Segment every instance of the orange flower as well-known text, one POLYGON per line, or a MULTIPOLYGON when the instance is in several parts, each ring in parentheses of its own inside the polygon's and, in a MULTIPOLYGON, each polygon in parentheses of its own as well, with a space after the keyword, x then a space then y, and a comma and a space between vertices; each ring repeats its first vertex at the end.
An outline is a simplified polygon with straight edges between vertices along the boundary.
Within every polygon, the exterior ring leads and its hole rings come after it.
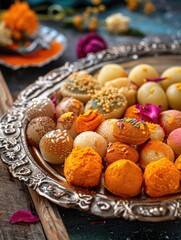
POLYGON ((144 8, 144 12, 148 15, 156 11, 156 7, 155 6, 151 1, 147 1, 145 4, 144 8))
POLYGON ((38 25, 38 20, 36 15, 35 12, 30 9, 29 5, 25 2, 17 2, 12 5, 11 6, 8 10, 3 13, 2 18, 2 19, 7 27, 12 31, 12 34, 15 39, 19 39, 21 38, 23 33, 30 34, 30 35, 34 33, 37 29, 39 24, 38 25))

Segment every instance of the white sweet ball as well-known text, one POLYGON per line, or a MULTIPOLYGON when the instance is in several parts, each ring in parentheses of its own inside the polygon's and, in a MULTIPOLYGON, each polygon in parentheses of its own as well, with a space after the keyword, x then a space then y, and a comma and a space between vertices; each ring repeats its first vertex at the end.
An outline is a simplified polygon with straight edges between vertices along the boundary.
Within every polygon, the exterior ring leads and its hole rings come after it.
POLYGON ((126 73, 124 69, 120 65, 116 64, 108 64, 104 66, 103 66, 100 71, 97 78, 98 82, 103 85, 107 82, 113 80, 117 78, 124 77, 126 76, 126 73))
POLYGON ((172 84, 181 82, 181 66, 173 66, 175 67, 171 67, 164 71, 161 76, 162 78, 166 77, 168 79, 163 80, 160 82, 162 87, 163 87, 164 91, 165 90, 172 84))
POLYGON ((105 156, 107 148, 107 143, 106 141, 102 136, 95 132, 89 131, 88 131, 80 133, 75 139, 74 142, 74 147, 77 146, 85 147, 89 146, 90 147, 94 150, 103 158, 105 156))
POLYGON ((148 83, 144 83, 138 90, 137 95, 137 99, 138 103, 144 105, 148 103, 149 103, 153 104, 157 106, 161 105, 162 107, 162 111, 167 110, 168 108, 168 103, 167 99, 166 94, 162 88, 157 83, 147 82, 148 83))
POLYGON ((130 72, 128 76, 129 80, 133 81, 134 82, 139 86, 142 86, 140 85, 144 84, 146 78, 150 78, 150 79, 154 78, 158 78, 159 76, 159 75, 155 68, 150 65, 146 64, 141 64, 136 66, 130 71, 130 72))
POLYGON ((107 143, 111 142, 112 143, 117 142, 117 140, 113 135, 113 130, 115 122, 119 121, 117 120, 119 119, 108 119, 106 120, 100 124, 101 125, 97 128, 96 132, 102 136, 107 142, 107 143))
POLYGON ((181 83, 175 83, 177 84, 173 84, 168 87, 166 91, 166 93, 168 100, 169 105, 172 109, 181 110, 181 83))

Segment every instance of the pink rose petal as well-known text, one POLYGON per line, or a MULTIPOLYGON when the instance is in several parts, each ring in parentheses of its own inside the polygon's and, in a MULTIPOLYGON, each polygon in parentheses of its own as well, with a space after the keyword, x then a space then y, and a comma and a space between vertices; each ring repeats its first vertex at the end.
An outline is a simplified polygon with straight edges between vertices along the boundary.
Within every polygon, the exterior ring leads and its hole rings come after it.
POLYGON ((90 33, 88 33, 88 34, 84 36, 78 41, 76 50, 78 58, 80 58, 87 57, 85 56, 89 53, 95 53, 99 51, 103 50, 107 48, 107 45, 105 41, 101 36, 94 32, 90 33))
POLYGON ((146 82, 159 82, 164 80, 168 78, 166 77, 162 78, 156 78, 150 79, 146 78, 146 82))
POLYGON ((50 99, 52 102, 55 108, 57 105, 57 95, 55 93, 50 99))
POLYGON ((143 116, 147 116, 153 123, 158 123, 158 117, 160 112, 162 108, 162 106, 160 105, 157 107, 156 105, 147 103, 145 106, 144 106, 140 104, 136 104, 136 110, 137 108, 140 112, 140 118, 143 119, 143 116))
POLYGON ((11 224, 14 223, 22 222, 35 223, 40 221, 40 219, 36 216, 33 215, 32 212, 31 212, 27 210, 19 210, 15 212, 12 216, 9 221, 11 224))

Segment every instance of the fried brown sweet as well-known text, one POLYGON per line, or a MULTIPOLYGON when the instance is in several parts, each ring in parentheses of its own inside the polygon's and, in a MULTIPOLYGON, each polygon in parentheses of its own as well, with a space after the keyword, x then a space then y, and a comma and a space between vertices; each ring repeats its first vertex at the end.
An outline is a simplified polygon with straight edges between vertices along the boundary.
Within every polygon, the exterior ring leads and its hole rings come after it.
POLYGON ((117 139, 118 140, 124 143, 138 145, 142 144, 148 140, 150 136, 149 130, 145 122, 141 120, 139 120, 132 118, 122 118, 114 124, 114 127, 113 134, 117 139))
POLYGON ((135 163, 137 163, 139 158, 139 155, 137 151, 134 147, 130 146, 130 145, 119 142, 114 142, 116 143, 110 143, 107 149, 106 156, 106 161, 108 164, 112 164, 111 163, 121 159, 126 159, 130 160, 135 163))

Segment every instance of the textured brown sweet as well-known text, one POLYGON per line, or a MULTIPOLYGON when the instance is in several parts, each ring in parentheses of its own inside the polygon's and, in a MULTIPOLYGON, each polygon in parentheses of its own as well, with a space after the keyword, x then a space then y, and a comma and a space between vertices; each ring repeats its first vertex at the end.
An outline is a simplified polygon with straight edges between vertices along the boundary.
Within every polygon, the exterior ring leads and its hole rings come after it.
POLYGON ((53 164, 62 164, 66 158, 72 150, 73 146, 73 141, 71 137, 67 132, 67 130, 64 130, 59 129, 48 132, 44 135, 41 140, 39 145, 41 154, 46 161, 53 164))
POLYGON ((127 159, 135 163, 137 163, 139 158, 139 155, 137 151, 134 147, 130 146, 130 145, 119 142, 114 142, 116 143, 110 143, 108 146, 106 154, 106 161, 108 164, 112 164, 111 163, 121 159, 127 159))
POLYGON ((119 196, 127 198, 128 197, 132 197, 138 195, 141 191, 142 184, 143 180, 143 175, 141 170, 136 164, 129 160, 123 159, 121 159, 110 164, 107 168, 105 172, 104 179, 104 186, 112 193, 119 196))
POLYGON ((174 153, 171 147, 165 143, 157 140, 150 140, 148 143, 143 146, 140 152, 140 165, 143 169, 151 162, 159 160, 161 158, 165 157, 169 159, 169 160, 173 162, 175 157, 174 158, 174 153))
POLYGON ((132 118, 122 118, 114 124, 113 134, 117 139, 118 140, 124 143, 138 145, 142 144, 148 140, 150 136, 149 130, 145 122, 141 120, 139 120, 132 118))
POLYGON ((38 147, 39 145, 39 143, 44 134, 54 129, 55 129, 55 123, 51 118, 46 116, 41 116, 43 117, 37 117, 31 120, 27 126, 26 133, 28 140, 29 143, 34 146, 38 147))
POLYGON ((101 176, 103 167, 102 162, 102 160, 98 153, 95 152, 92 148, 88 147, 84 148, 79 146, 76 146, 71 153, 66 159, 64 165, 64 174, 68 182, 77 186, 86 187, 94 187, 98 185, 100 181, 101 176))
POLYGON ((145 190, 147 194, 151 197, 159 197, 174 193, 177 191, 180 185, 180 174, 173 162, 166 158, 161 158, 160 160, 149 163, 145 169, 144 176, 145 190))
POLYGON ((29 121, 33 119, 34 118, 41 116, 47 116, 53 119, 54 119, 54 106, 52 102, 49 98, 43 97, 45 98, 35 98, 28 103, 26 114, 27 118, 29 121))
POLYGON ((77 116, 72 112, 67 112, 63 114, 57 119, 57 128, 60 129, 67 130, 68 134, 70 134, 70 135, 73 139, 77 136, 76 127, 76 122, 77 116))
POLYGON ((76 99, 72 97, 67 97, 63 98, 61 102, 56 106, 56 115, 57 119, 63 114, 67 112, 72 112, 76 115, 78 116, 79 115, 83 113, 84 111, 84 107, 83 103, 76 99))

